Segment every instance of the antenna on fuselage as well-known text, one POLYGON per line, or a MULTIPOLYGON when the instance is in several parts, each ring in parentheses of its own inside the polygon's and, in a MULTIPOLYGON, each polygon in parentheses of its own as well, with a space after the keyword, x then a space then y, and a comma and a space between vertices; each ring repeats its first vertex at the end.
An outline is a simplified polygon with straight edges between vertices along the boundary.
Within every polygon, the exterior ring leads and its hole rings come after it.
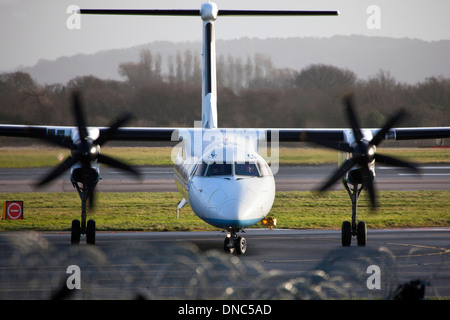
POLYGON ((217 109, 216 63, 214 21, 220 16, 335 16, 339 15, 339 11, 309 11, 287 10, 219 10, 216 4, 209 1, 202 4, 200 10, 190 9, 80 9, 81 14, 131 15, 177 16, 201 16, 203 23, 203 45, 202 76, 202 128, 218 128, 217 109))

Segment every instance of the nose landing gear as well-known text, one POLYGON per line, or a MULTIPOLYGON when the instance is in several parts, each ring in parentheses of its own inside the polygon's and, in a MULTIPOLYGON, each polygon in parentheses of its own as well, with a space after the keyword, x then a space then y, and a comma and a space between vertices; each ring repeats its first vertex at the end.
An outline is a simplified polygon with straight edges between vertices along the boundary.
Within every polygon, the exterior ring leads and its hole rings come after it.
POLYGON ((80 242, 81 235, 86 235, 86 243, 94 245, 95 241, 96 230, 95 221, 91 219, 86 222, 87 213, 86 206, 88 198, 92 197, 93 191, 98 181, 99 180, 94 181, 89 187, 86 183, 81 185, 73 179, 71 179, 73 185, 77 190, 80 197, 82 203, 81 208, 82 208, 81 219, 81 223, 79 219, 72 220, 71 237, 71 245, 78 245, 80 242))
POLYGON ((361 193, 364 188, 364 185, 360 185, 360 187, 356 184, 353 185, 353 188, 350 188, 347 181, 342 178, 342 182, 351 199, 352 203, 352 221, 344 221, 342 225, 342 229, 341 240, 342 246, 346 247, 351 245, 351 241, 352 237, 356 236, 358 246, 365 246, 367 239, 367 233, 366 222, 362 221, 357 222, 357 202, 361 193))
POLYGON ((224 241, 224 251, 227 253, 232 254, 235 252, 238 254, 245 254, 247 247, 246 239, 243 237, 237 235, 238 229, 229 229, 228 232, 227 236, 224 241))

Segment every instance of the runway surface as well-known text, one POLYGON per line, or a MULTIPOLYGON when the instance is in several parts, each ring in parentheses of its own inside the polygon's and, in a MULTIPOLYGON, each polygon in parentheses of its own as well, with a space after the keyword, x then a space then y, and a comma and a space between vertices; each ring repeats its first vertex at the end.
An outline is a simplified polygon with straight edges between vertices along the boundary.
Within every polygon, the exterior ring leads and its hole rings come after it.
POLYGON ((284 230, 248 229, 244 235, 248 243, 248 251, 244 256, 230 255, 221 252, 225 233, 213 232, 98 233, 96 246, 82 244, 75 246, 70 246, 70 235, 66 233, 0 233, 0 299, 49 299, 59 292, 66 298, 77 299, 133 299, 137 298, 160 299, 205 299, 244 300, 261 299, 267 302, 273 299, 392 299, 398 286, 419 279, 425 284, 425 297, 450 297, 450 228, 428 229, 368 230, 368 243, 366 247, 357 247, 353 241, 352 246, 344 248, 340 246, 340 230, 284 230), (67 280, 74 286, 76 273, 69 266, 79 266, 80 289, 67 290, 67 280))
MULTIPOLYGON (((450 165, 427 165, 421 165, 423 174, 419 175, 400 169, 383 166, 376 166, 376 185, 379 190, 450 190, 450 165)), ((112 192, 173 192, 177 191, 174 181, 172 167, 141 167, 142 179, 138 181, 114 169, 105 167, 100 169, 102 179, 97 186, 97 191, 112 192)), ((44 188, 36 189, 33 184, 48 173, 51 168, 4 169, 0 167, 0 193, 13 192, 32 192, 36 191, 57 192, 73 192, 74 190, 67 174, 63 176, 44 188)), ((337 165, 322 165, 318 166, 281 166, 275 176, 277 191, 311 191, 316 189, 337 169, 337 165)), ((338 182, 333 188, 343 188, 338 182)))

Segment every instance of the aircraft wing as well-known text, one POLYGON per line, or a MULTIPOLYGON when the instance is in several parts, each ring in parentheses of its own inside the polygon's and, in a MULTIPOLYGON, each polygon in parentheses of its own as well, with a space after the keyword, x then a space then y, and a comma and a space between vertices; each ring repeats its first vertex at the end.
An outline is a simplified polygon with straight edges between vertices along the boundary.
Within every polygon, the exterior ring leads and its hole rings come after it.
MULTIPOLYGON (((238 128, 225 128, 213 129, 191 128, 153 128, 143 127, 125 128, 118 129, 112 140, 131 140, 154 141, 181 141, 187 132, 189 135, 202 134, 208 130, 216 130, 224 133, 231 132, 240 132, 255 135, 261 139, 269 141, 276 140, 280 142, 314 142, 319 140, 324 141, 343 141, 345 132, 352 132, 351 128, 340 128, 330 129, 324 128, 320 129, 308 128, 250 128, 246 129, 238 128)), ((386 134, 386 140, 408 140, 431 139, 450 138, 450 127, 413 127, 411 128, 394 128, 389 130, 386 134)), ((381 129, 370 129, 374 137, 381 129)), ((0 136, 1 134, 1 125, 0 127, 0 136)))
POLYGON ((427 139, 431 139, 450 138, 450 127, 422 127, 420 128, 402 128, 392 129, 387 135, 388 139, 397 140, 404 140, 427 139), (388 136, 391 135, 391 137, 388 136))
MULTIPOLYGON (((78 130, 76 127, 66 126, 38 126, 14 125, 0 124, 0 136, 18 137, 25 138, 43 138, 44 136, 47 138, 54 138, 54 140, 59 140, 70 139, 74 130, 78 130)), ((177 140, 172 140, 172 134, 177 131, 177 128, 159 128, 130 127, 126 128, 119 128, 111 139, 112 140, 144 141, 179 141, 177 140)), ((99 127, 100 132, 108 130, 108 128, 99 127)), ((178 137, 175 135, 174 139, 178 137)))
MULTIPOLYGON (((235 128, 206 129, 198 128, 137 127, 122 127, 117 130, 111 140, 124 141, 181 141, 186 134, 203 134, 203 130, 217 130, 221 132, 239 132, 256 134, 259 139, 270 141, 289 142, 314 142, 318 140, 327 141, 344 141, 344 136, 346 131, 352 131, 348 128, 324 129, 292 128, 251 128, 247 129, 235 128)), ((76 127, 66 126, 38 126, 16 125, 0 124, 0 136, 31 138, 41 138, 44 136, 60 140, 69 139, 76 127)), ((386 140, 405 140, 428 139, 450 138, 450 127, 414 127, 412 128, 393 128, 388 131, 386 135, 386 140)), ((381 129, 370 129, 374 136, 381 129)), ((108 128, 99 127, 100 132, 108 128)))
MULTIPOLYGON (((278 132, 278 138, 280 142, 314 142, 318 140, 327 141, 343 141, 345 132, 350 132, 353 130, 349 128, 347 129, 266 129, 268 140, 270 140, 274 132, 278 132)), ((392 128, 386 133, 385 140, 408 140, 431 139, 435 139, 450 138, 450 127, 413 127, 409 128, 392 128)), ((369 129, 372 133, 373 137, 382 129, 369 129)))

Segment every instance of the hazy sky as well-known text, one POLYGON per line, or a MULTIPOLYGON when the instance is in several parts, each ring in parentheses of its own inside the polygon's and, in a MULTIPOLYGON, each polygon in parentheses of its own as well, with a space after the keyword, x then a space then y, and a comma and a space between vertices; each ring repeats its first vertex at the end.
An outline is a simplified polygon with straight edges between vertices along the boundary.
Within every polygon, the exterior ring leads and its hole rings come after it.
MULTIPOLYGON (((32 66, 40 59, 52 60, 62 56, 70 56, 80 53, 94 53, 105 49, 129 47, 157 40, 182 41, 201 40, 201 19, 193 17, 149 17, 81 16, 80 29, 69 30, 66 23, 70 15, 66 11, 70 5, 75 4, 82 8, 162 8, 195 9, 200 8, 202 0, 39 0, 0 0, 0 24, 1 52, 0 71, 14 71, 20 66, 32 66)), ((450 39, 450 0, 322 0, 310 1, 288 0, 216 0, 219 9, 249 9, 340 10, 340 17, 246 18, 219 17, 216 23, 216 38, 221 39, 229 39, 245 37, 267 38, 272 37, 330 37, 336 35, 362 34, 369 36, 407 37, 431 41, 450 39), (380 9, 377 17, 374 11, 367 12, 372 4, 380 9), (368 28, 368 21, 376 23, 379 28, 368 28)))

